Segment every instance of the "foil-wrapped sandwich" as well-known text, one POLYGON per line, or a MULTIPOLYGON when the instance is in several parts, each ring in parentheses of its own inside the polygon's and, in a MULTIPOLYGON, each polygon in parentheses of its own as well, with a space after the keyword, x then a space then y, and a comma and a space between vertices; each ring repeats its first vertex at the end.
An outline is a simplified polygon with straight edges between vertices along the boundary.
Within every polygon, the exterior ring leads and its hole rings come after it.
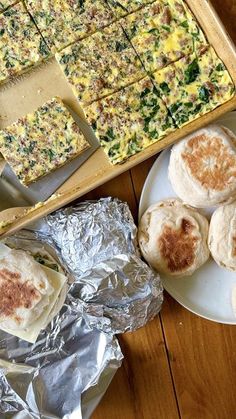
POLYGON ((127 204, 117 199, 105 198, 98 201, 88 201, 80 204, 75 207, 67 208, 48 216, 47 222, 49 227, 50 244, 58 250, 64 264, 68 267, 75 280, 69 289, 72 294, 83 301, 88 312, 97 312, 108 320, 105 330, 116 334, 134 330, 145 325, 148 321, 158 314, 161 308, 163 300, 163 288, 159 274, 151 269, 146 263, 141 260, 137 244, 137 230, 131 213, 127 204))

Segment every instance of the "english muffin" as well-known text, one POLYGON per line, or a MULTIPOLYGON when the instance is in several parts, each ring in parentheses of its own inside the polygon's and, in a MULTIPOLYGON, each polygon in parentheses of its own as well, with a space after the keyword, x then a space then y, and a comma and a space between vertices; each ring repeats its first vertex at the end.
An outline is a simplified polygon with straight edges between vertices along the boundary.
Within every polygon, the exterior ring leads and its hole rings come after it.
POLYGON ((39 264, 35 262, 33 258, 25 252, 21 250, 11 250, 0 261, 0 290, 1 294, 0 307, 0 326, 8 329, 15 330, 26 329, 42 314, 45 308, 49 303, 49 298, 53 291, 52 287, 48 280, 47 276, 39 264))
POLYGON ((173 146, 170 159, 169 168, 169 179, 176 194, 186 203, 192 206, 202 208, 227 203, 233 201, 236 197, 236 136, 228 129, 222 126, 211 125, 188 136, 177 144, 173 146))
POLYGON ((236 202, 220 207, 214 212, 210 223, 208 243, 212 256, 218 265, 232 271, 236 271, 236 202))
POLYGON ((138 237, 140 248, 143 256, 150 265, 159 272, 173 276, 190 276, 209 259, 209 250, 207 245, 208 229, 208 222, 206 218, 200 214, 194 209, 189 207, 178 200, 170 199, 171 200, 161 201, 150 207, 144 214, 140 221, 138 237))

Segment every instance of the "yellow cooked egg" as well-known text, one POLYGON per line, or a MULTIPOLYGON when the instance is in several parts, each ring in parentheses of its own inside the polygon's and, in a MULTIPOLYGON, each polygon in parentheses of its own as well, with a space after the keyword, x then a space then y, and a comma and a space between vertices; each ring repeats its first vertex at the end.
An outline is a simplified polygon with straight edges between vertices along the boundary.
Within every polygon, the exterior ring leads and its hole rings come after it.
POLYGON ((154 73, 154 80, 158 91, 172 115, 177 125, 182 126, 204 114, 212 110, 231 99, 235 90, 233 82, 227 70, 222 62, 218 57, 212 47, 208 47, 206 51, 199 55, 194 54, 187 56, 163 69, 154 73))
POLYGON ((61 0, 54 1, 50 0, 37 1, 39 0, 25 0, 26 6, 33 17, 45 40, 52 50, 61 50, 65 47, 78 39, 82 39, 90 34, 95 32, 99 29, 109 25, 114 19, 113 13, 104 0, 82 0, 84 1, 72 0, 69 1, 61 0))
POLYGON ((75 43, 56 55, 57 60, 60 65, 74 92, 82 105, 88 104, 105 96, 107 96, 125 86, 143 78, 146 74, 141 62, 125 35, 121 27, 117 24, 114 24, 103 30, 82 41, 75 43))
POLYGON ((178 12, 178 7, 181 7, 181 3, 165 1, 155 1, 155 2, 134 13, 131 14, 121 20, 121 23, 129 39, 143 62, 146 71, 151 72, 162 68, 186 55, 189 55, 202 46, 208 44, 203 33, 191 16, 189 18, 184 7, 182 13, 178 12), (195 23, 195 29, 192 28, 195 23))
POLYGON ((13 124, 0 132, 0 151, 19 179, 25 186, 42 177, 76 157, 89 146, 78 126, 63 103, 60 98, 54 98, 46 103, 33 113, 21 118, 13 124))
POLYGON ((49 57, 49 51, 44 41, 23 5, 22 3, 19 3, 14 6, 9 8, 4 12, 0 14, 0 83, 5 81, 14 76, 24 72, 31 67, 49 57))
POLYGON ((123 89, 117 93, 92 104, 84 109, 88 120, 94 129, 99 140, 110 160, 114 164, 125 161, 129 157, 141 151, 152 144, 156 142, 175 129, 174 124, 165 106, 162 101, 158 96, 157 92, 150 78, 146 78, 123 89))

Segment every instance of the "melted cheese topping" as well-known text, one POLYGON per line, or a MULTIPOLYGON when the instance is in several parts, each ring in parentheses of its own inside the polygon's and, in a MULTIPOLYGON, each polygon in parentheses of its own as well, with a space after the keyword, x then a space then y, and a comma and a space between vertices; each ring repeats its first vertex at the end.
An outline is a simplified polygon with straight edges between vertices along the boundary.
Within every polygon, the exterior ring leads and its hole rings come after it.
POLYGON ((178 126, 181 126, 212 110, 231 99, 234 93, 234 85, 230 76, 227 70, 222 62, 210 46, 202 55, 196 56, 195 54, 186 57, 158 72, 154 73, 154 77, 158 91, 163 98, 178 126))
POLYGON ((37 29, 24 7, 22 3, 20 3, 8 9, 0 15, 0 82, 4 82, 13 76, 23 73, 29 68, 48 57, 49 51, 44 41, 37 30, 37 29))
POLYGON ((91 33, 93 33, 98 29, 109 25, 114 19, 112 11, 106 4, 104 0, 82 0, 84 1, 72 0, 68 1, 60 0, 55 1, 49 0, 38 1, 34 0, 26 0, 27 7, 34 19, 43 36, 47 43, 52 49, 60 50, 71 43, 86 36, 91 33))
POLYGON ((64 73, 71 85, 75 94, 84 106, 85 105, 110 94, 131 83, 143 78, 146 74, 139 59, 128 40, 126 38, 121 27, 115 24, 109 27, 80 42, 75 43, 56 55, 56 57, 64 73))
POLYGON ((63 165, 77 156, 89 146, 78 126, 60 98, 54 98, 39 108, 37 111, 22 118, 4 130, 0 131, 0 150, 4 157, 10 165, 19 179, 23 184, 27 185, 63 165))
POLYGON ((145 79, 126 88, 117 93, 91 105, 85 108, 85 112, 90 123, 93 127, 101 144, 112 163, 114 164, 122 162, 132 155, 133 155, 159 140, 174 129, 172 121, 168 114, 166 107, 159 98, 155 89, 150 79, 147 76, 145 79))

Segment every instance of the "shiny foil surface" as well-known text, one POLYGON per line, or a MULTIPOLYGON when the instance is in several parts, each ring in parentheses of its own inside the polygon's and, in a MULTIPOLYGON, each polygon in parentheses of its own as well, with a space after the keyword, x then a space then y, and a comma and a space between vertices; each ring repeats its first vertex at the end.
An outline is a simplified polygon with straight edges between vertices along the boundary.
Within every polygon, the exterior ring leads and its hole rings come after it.
POLYGON ((1 332, 0 369, 0 408, 1 418, 19 418, 26 419, 35 418, 39 419, 64 418, 88 418, 96 406, 121 363, 122 357, 118 342, 113 336, 102 332, 90 326, 90 319, 83 315, 80 304, 73 303, 64 305, 62 314, 56 317, 46 331, 41 334, 35 345, 23 341, 1 332))
MULTIPOLYGON (((70 292, 82 300, 85 304, 85 309, 89 312, 97 312, 99 316, 108 318, 111 323, 107 324, 105 331, 116 334, 135 330, 144 325, 159 312, 163 301, 163 289, 159 275, 141 260, 137 245, 137 229, 134 223, 132 215, 127 204, 113 198, 104 198, 94 202, 86 202, 56 212, 48 217, 49 235, 66 265, 75 278, 75 281, 71 287, 70 292)), ((102 327, 104 331, 104 323, 102 327)))
MULTIPOLYGON (((32 344, 4 332, 0 330, 0 418, 33 419, 70 419, 89 418, 98 403, 109 385, 116 371, 121 365, 123 356, 117 340, 113 334, 103 332, 96 327, 97 323, 106 323, 106 319, 95 317, 84 312, 83 302, 73 297, 68 289, 65 302, 60 312, 39 336, 36 344, 32 344)), ((57 256, 54 248, 36 236, 35 232, 23 231, 4 240, 4 243, 12 247, 35 253, 41 250, 43 254, 47 253, 55 261, 68 277, 68 282, 72 283, 74 279, 57 256)))
POLYGON ((136 237, 137 230, 127 204, 111 197, 94 202, 85 202, 50 215, 44 223, 40 222, 40 231, 23 231, 3 241, 9 246, 30 251, 43 248, 57 261, 68 277, 68 290, 65 302, 60 312, 42 332, 34 345, 0 331, 0 419, 10 418, 23 419, 88 419, 105 392, 116 371, 121 364, 123 357, 115 334, 134 330, 142 326, 159 312, 163 298, 163 291, 159 276, 142 261, 137 248, 136 237))

